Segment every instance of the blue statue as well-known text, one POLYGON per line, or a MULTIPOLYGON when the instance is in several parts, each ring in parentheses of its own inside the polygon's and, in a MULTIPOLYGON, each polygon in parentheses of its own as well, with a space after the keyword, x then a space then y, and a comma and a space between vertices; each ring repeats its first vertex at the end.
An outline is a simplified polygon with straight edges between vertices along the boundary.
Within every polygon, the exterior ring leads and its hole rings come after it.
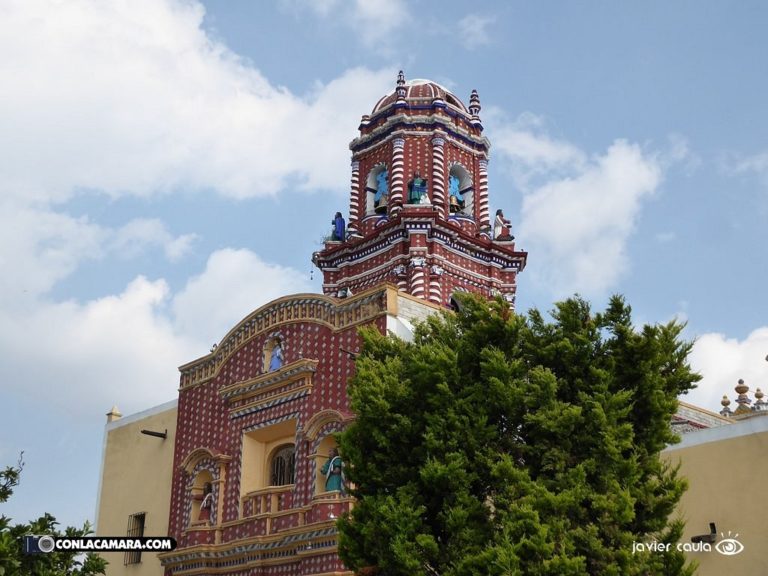
POLYGON ((279 339, 277 339, 271 351, 269 370, 270 372, 277 370, 282 367, 283 363, 283 353, 281 343, 279 339))
POLYGON ((377 187, 374 199, 374 207, 377 212, 386 212, 387 204, 389 195, 388 186, 388 174, 387 170, 383 170, 376 176, 377 187))
POLYGON ((340 212, 337 212, 332 222, 333 227, 331 239, 333 241, 345 241, 345 221, 340 212))
POLYGON ((421 197, 427 193, 427 181, 421 177, 419 173, 415 171, 414 176, 408 186, 409 190, 408 203, 413 204, 417 204, 421 202, 421 197))

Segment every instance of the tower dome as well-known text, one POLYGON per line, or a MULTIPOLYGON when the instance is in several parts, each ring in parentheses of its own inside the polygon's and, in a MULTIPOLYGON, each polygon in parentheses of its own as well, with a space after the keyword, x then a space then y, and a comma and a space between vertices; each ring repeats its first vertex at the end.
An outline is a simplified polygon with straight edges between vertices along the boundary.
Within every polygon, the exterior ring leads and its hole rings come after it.
MULTIPOLYGON (((405 102, 410 106, 423 106, 427 107, 431 106, 433 102, 443 102, 452 107, 468 115, 470 111, 459 98, 443 86, 433 81, 426 79, 413 79, 404 82, 405 93, 404 98, 405 102)), ((396 89, 390 93, 381 98, 376 104, 371 112, 373 116, 393 105, 398 101, 398 90, 396 89)))

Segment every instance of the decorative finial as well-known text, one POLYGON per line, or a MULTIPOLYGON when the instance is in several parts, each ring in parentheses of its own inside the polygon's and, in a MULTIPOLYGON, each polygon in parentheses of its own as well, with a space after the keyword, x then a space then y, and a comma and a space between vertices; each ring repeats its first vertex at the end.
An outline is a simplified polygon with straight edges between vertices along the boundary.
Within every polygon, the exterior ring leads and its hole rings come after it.
POLYGON ((749 387, 745 383, 743 379, 739 379, 737 386, 734 388, 738 395, 736 402, 738 406, 736 410, 736 414, 740 414, 751 410, 748 405, 753 401, 748 397, 747 392, 749 391, 749 387))
POLYGON ((398 75, 397 82, 397 90, 396 88, 397 96, 397 101, 404 101, 406 93, 405 80, 404 74, 402 70, 400 70, 398 75))
POLYGON ((732 413, 732 412, 729 407, 729 406, 731 402, 726 395, 723 395, 721 402, 722 407, 724 408, 720 411, 720 414, 724 417, 729 417, 732 413))
POLYGON ((757 388, 754 395, 756 399, 755 403, 752 409, 756 411, 761 411, 766 409, 766 406, 768 406, 768 402, 763 399, 765 395, 760 388, 757 388))
POLYGON ((479 115, 481 108, 479 96, 477 90, 473 89, 470 96, 470 101, 469 110, 472 115, 473 120, 479 120, 479 115))
POLYGON ((107 414, 106 413, 107 418, 107 422, 109 423, 119 419, 123 416, 116 405, 113 405, 113 406, 107 414))

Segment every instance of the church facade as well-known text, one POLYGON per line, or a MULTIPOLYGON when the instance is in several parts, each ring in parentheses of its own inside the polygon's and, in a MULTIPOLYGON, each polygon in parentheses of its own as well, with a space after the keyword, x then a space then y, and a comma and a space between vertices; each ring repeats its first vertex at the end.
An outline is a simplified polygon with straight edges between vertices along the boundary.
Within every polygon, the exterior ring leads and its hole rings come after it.
MULTIPOLYGON (((179 545, 172 553, 110 556, 107 576, 196 576, 216 574, 234 576, 325 576, 350 574, 338 557, 336 519, 355 505, 346 493, 342 459, 335 450, 335 435, 352 421, 346 390, 360 343, 357 330, 364 325, 408 339, 416 322, 456 305, 453 297, 458 291, 503 298, 514 307, 518 274, 524 269, 528 254, 516 249, 513 234, 501 209, 491 215, 487 172, 490 144, 483 134, 479 96, 473 90, 468 106, 439 84, 424 80, 406 81, 401 72, 390 93, 382 97, 360 123, 359 135, 353 140, 348 219, 337 212, 332 235, 312 260, 323 273, 323 294, 297 294, 276 299, 246 316, 206 355, 181 366, 178 400, 123 419, 115 407, 108 413, 96 534, 113 536, 141 528, 145 536, 171 535, 179 545)), ((694 489, 684 496, 680 509, 690 520, 684 542, 698 536, 711 521, 721 529, 740 530, 748 552, 738 556, 693 551, 688 557, 699 562, 702 574, 718 574, 728 568, 757 574, 763 558, 758 542, 766 533, 758 522, 741 522, 738 491, 728 489, 729 476, 721 475, 708 463, 741 454, 728 465, 732 475, 743 485, 754 470, 747 457, 766 441, 766 418, 750 418, 748 427, 730 425, 737 420, 681 403, 671 426, 687 439, 666 452, 671 462, 681 461, 694 489), (720 497, 715 507, 712 500, 713 486, 720 497)))
POLYGON ((358 329, 365 324, 408 338, 414 323, 432 313, 452 307, 455 292, 472 292, 488 297, 499 295, 514 305, 517 275, 525 266, 527 254, 517 250, 502 210, 490 218, 487 171, 489 142, 482 134, 479 97, 472 91, 469 107, 440 85, 424 80, 406 81, 401 72, 394 87, 361 122, 359 136, 351 143, 352 163, 348 225, 338 213, 332 237, 312 259, 323 274, 323 294, 301 294, 277 299, 242 319, 209 354, 181 367, 168 527, 179 548, 160 557, 166 576, 190 574, 267 575, 327 575, 348 573, 338 557, 336 519, 354 504, 344 491, 343 463, 335 450, 335 435, 353 418, 345 391, 359 345, 358 329))

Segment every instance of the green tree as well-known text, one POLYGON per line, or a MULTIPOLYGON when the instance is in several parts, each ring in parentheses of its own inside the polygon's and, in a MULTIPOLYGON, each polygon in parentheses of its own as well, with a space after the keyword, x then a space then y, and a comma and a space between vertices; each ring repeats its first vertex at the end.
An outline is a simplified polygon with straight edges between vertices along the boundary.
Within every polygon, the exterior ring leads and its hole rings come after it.
MULTIPOLYGON (((36 535, 69 536, 73 537, 86 536, 92 533, 88 522, 80 529, 69 527, 62 532, 57 529, 58 524, 53 516, 47 513, 42 517, 28 524, 17 524, 12 526, 9 519, 4 515, 0 516, 0 576, 94 576, 98 574, 105 574, 106 561, 95 554, 84 555, 72 552, 57 551, 45 554, 25 554, 23 550, 24 536, 36 535)), ((17 465, 8 467, 0 473, 0 503, 7 501, 18 484, 23 466, 23 461, 20 457, 17 465)))
POLYGON ((686 486, 675 469, 660 459, 660 450, 677 440, 669 425, 680 394, 692 388, 699 378, 686 363, 691 344, 681 341, 680 323, 633 328, 629 305, 615 296, 605 312, 596 314, 578 297, 557 304, 550 323, 535 309, 525 317, 513 314, 504 302, 465 297, 458 313, 432 317, 419 327, 411 344, 367 329, 362 332, 363 346, 349 394, 357 419, 338 439, 357 502, 350 516, 339 521, 341 558, 356 572, 391 576, 438 575, 680 575, 693 573, 680 552, 633 554, 633 541, 675 542, 681 536, 682 522, 668 520, 686 486))

